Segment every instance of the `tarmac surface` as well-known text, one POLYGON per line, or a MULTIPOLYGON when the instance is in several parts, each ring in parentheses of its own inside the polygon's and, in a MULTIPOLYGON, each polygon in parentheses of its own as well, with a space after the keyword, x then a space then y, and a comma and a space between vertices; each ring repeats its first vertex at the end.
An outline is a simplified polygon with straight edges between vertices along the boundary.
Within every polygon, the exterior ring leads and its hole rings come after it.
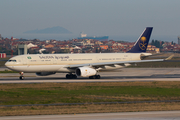
POLYGON ((115 71, 105 72, 99 72, 100 76, 101 74, 101 79, 91 79, 79 77, 76 79, 66 79, 65 76, 67 74, 63 73, 56 73, 55 75, 43 76, 36 76, 36 74, 34 73, 24 73, 25 80, 19 80, 19 74, 17 73, 0 73, 0 83, 34 83, 53 82, 117 82, 136 81, 180 81, 180 68, 124 68, 115 71))
POLYGON ((114 113, 103 113, 85 114, 80 114, 62 115, 45 115, 27 116, 14 116, 0 117, 1 120, 52 120, 50 119, 57 120, 91 120, 179 120, 180 118, 180 111, 153 111, 151 112, 132 112, 114 113))

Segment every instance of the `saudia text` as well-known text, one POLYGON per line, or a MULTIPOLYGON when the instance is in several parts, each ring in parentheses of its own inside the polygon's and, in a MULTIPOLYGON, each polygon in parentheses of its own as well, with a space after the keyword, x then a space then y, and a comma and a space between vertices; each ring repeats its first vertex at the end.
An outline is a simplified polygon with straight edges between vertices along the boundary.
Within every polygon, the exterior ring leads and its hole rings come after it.
POLYGON ((69 56, 39 56, 40 59, 69 59, 69 56))

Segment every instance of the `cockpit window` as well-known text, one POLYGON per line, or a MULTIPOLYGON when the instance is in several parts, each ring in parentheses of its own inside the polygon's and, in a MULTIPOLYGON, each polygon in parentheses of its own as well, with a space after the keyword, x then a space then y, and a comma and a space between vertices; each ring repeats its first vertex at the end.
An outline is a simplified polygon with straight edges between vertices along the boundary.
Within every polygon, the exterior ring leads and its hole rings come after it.
POLYGON ((8 62, 16 62, 16 60, 8 60, 8 62))

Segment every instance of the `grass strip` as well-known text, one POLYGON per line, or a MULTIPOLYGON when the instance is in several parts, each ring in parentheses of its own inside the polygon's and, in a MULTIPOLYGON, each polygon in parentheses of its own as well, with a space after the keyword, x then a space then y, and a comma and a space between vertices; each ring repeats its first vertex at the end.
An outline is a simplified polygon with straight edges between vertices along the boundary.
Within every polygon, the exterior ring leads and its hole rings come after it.
MULTIPOLYGON (((0 84, 0 105, 11 105, 34 104, 43 104, 66 103, 81 103, 104 102, 112 102, 143 101, 170 100, 180 100, 180 82, 167 81, 169 82, 123 82, 101 83, 46 83, 24 84, 0 84)), ((79 105, 49 106, 18 106, 10 107, 0 106, 0 116, 15 115, 29 115, 52 114, 69 114, 88 113, 119 112, 142 111, 170 110, 180 110, 180 102, 160 103, 155 102, 153 103, 143 103, 116 104, 87 104, 79 105)))
POLYGON ((114 82, 112 83, 47 83, 25 84, 0 84, 0 105, 12 105, 35 104, 43 104, 64 103, 81 103, 104 102, 114 102, 135 101, 139 101, 172 100, 180 100, 180 82, 114 82))

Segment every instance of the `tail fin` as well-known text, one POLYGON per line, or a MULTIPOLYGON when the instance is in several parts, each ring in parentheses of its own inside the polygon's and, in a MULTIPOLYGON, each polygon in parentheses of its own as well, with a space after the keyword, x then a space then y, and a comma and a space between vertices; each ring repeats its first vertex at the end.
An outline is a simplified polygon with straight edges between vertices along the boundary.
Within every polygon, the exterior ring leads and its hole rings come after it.
POLYGON ((146 51, 149 41, 152 31, 153 27, 147 27, 143 32, 139 38, 131 49, 131 50, 128 51, 128 53, 137 53, 146 52, 146 51))

